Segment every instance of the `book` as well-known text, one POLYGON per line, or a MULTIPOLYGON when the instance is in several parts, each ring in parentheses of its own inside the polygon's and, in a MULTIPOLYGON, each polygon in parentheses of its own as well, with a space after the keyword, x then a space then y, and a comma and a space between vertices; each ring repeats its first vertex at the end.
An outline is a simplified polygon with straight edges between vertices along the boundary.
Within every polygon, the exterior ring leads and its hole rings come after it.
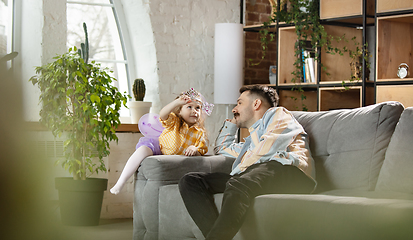
POLYGON ((315 51, 312 46, 310 41, 304 41, 303 47, 302 48, 302 52, 303 72, 303 81, 306 82, 310 83, 314 83, 316 82, 315 71, 315 51))
POLYGON ((315 61, 314 57, 311 56, 311 52, 305 49, 303 54, 304 56, 304 63, 306 71, 306 75, 305 76, 307 80, 307 82, 315 83, 316 82, 315 75, 315 61))

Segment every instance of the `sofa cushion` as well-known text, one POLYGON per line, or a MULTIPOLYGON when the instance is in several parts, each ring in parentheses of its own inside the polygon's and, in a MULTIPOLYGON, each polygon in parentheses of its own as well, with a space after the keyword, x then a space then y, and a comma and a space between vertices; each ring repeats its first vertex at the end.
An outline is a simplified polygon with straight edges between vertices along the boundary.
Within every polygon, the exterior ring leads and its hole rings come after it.
MULTIPOLYGON (((410 239, 413 234, 413 201, 411 200, 384 198, 371 198, 364 196, 360 197, 354 196, 336 196, 324 194, 316 194, 312 195, 306 194, 269 194, 256 197, 254 205, 248 215, 242 229, 240 229, 257 236, 253 239, 275 239, 274 236, 278 239, 304 239, 308 240, 331 239, 339 240, 358 239, 384 240, 391 239, 410 239)), ((360 191, 354 191, 353 195, 364 194, 360 191)))
MULTIPOLYGON (((174 219, 168 219, 173 222, 176 217, 175 214, 183 214, 174 213, 171 215, 164 215, 159 206, 165 202, 169 208, 176 206, 170 204, 168 194, 160 197, 162 187, 168 185, 172 185, 176 186, 180 178, 188 172, 196 171, 201 172, 225 172, 229 173, 234 159, 220 155, 210 156, 189 156, 167 155, 157 155, 148 157, 144 159, 135 176, 134 211, 133 217, 134 219, 134 239, 174 239, 172 238, 162 238, 158 236, 160 224, 160 217, 168 216, 174 219)), ((184 232, 180 236, 186 237, 176 239, 187 239, 184 232)), ((181 202, 179 191, 175 190, 181 202)), ((173 229, 179 232, 179 227, 173 229)), ((168 227, 168 224, 161 227, 168 227)))
POLYGON ((303 126, 309 136, 311 152, 316 164, 316 178, 318 182, 317 192, 335 189, 349 189, 374 190, 387 147, 399 117, 403 110, 402 104, 395 102, 386 102, 365 107, 354 109, 335 110, 323 112, 293 112, 294 115, 303 126))
POLYGON ((202 233, 197 226, 190 216, 179 193, 179 189, 177 184, 162 186, 159 191, 159 232, 158 239, 162 239, 166 240, 173 239, 202 239, 204 238, 202 233))
POLYGON ((388 147, 383 165, 379 175, 376 191, 394 191, 408 193, 413 193, 413 173, 412 175, 413 163, 413 107, 404 110, 397 125, 388 147))

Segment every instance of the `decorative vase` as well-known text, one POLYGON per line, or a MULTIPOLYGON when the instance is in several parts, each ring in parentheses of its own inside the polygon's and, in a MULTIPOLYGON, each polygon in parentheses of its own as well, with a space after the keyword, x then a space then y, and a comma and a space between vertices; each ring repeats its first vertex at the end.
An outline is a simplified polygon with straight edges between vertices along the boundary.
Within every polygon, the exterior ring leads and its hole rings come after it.
POLYGON ((147 113, 149 113, 152 103, 150 102, 136 101, 132 101, 127 103, 130 110, 131 118, 131 123, 134 124, 138 124, 140 118, 147 113))
POLYGON ((351 74, 352 78, 359 79, 361 79, 362 75, 362 64, 359 62, 351 62, 350 64, 351 70, 351 74))
POLYGON ((94 226, 99 225, 100 216, 102 205, 104 192, 107 188, 108 179, 94 178, 88 178, 85 180, 75 180, 69 177, 62 177, 60 178, 55 178, 55 186, 58 190, 61 218, 62 224, 73 226, 94 226))
MULTIPOLYGON (((356 62, 354 61, 353 60, 350 64, 351 70, 351 75, 353 79, 362 79, 362 64, 361 60, 356 62)), ((369 78, 370 70, 369 68, 366 68, 366 80, 370 79, 369 78)))

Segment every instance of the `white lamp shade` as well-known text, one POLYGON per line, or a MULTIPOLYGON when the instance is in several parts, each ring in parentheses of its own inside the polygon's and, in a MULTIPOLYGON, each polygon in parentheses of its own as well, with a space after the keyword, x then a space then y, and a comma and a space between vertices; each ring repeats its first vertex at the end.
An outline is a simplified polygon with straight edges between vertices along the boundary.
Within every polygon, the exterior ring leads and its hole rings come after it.
POLYGON ((220 23, 215 24, 215 28, 214 77, 214 104, 236 104, 239 94, 239 90, 243 83, 244 44, 244 38, 243 25, 235 23, 220 23))

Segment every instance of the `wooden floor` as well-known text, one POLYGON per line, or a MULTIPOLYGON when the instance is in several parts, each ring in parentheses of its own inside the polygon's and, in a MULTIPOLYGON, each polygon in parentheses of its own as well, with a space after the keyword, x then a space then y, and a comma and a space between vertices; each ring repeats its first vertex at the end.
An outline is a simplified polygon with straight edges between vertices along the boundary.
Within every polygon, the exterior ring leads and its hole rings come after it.
POLYGON ((67 240, 71 239, 82 240, 131 240, 133 236, 133 219, 102 219, 99 225, 97 226, 77 227, 79 226, 62 226, 59 235, 61 240, 67 240))

